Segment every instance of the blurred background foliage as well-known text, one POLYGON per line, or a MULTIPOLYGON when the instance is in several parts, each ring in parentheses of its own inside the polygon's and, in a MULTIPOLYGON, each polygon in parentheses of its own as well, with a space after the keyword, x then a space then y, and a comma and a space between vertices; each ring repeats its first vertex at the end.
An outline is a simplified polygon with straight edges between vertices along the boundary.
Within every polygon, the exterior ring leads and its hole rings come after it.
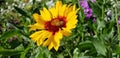
POLYGON ((29 32, 29 27, 27 26, 34 23, 34 21, 32 15, 34 13, 39 13, 39 9, 40 10, 44 7, 49 8, 53 6, 56 1, 57 0, 0 0, 0 58, 120 58, 120 41, 119 43, 120 37, 120 27, 118 23, 118 19, 120 16, 120 1, 118 0, 95 0, 97 1, 93 3, 89 0, 87 0, 89 4, 93 11, 94 16, 96 19, 95 23, 93 20, 94 19, 86 19, 84 12, 84 10, 81 6, 80 4, 80 0, 62 0, 63 3, 70 4, 68 3, 76 4, 76 7, 81 9, 80 10, 78 13, 78 21, 79 21, 76 28, 73 30, 72 35, 68 37, 64 37, 64 38, 65 39, 61 40, 61 44, 58 51, 56 51, 53 49, 49 51, 47 48, 48 47, 36 46, 36 43, 31 40, 30 41, 29 35, 33 32, 29 32), (111 12, 108 14, 109 10, 111 12))

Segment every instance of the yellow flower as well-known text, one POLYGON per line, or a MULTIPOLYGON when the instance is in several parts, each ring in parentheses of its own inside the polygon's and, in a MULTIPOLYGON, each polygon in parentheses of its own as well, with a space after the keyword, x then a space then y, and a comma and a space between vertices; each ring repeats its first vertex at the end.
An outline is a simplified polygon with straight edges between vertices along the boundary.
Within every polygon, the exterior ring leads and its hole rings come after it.
POLYGON ((40 31, 37 31, 30 36, 30 37, 33 41, 37 42, 37 44, 39 47, 42 43, 43 46, 48 46, 48 49, 51 50, 53 48, 57 51, 60 45, 60 41, 63 37, 64 36, 68 36, 70 35, 72 31, 71 30, 76 27, 77 21, 78 21, 77 18, 76 12, 77 14, 78 9, 76 9, 75 5, 70 5, 72 4, 68 5, 64 4, 64 6, 61 1, 57 1, 55 5, 54 7, 53 5, 53 7, 49 9, 43 8, 43 10, 40 10, 40 14, 42 15, 36 14, 38 13, 33 14, 34 20, 37 22, 34 24, 29 26, 31 27, 30 30, 36 30, 36 29, 40 31))

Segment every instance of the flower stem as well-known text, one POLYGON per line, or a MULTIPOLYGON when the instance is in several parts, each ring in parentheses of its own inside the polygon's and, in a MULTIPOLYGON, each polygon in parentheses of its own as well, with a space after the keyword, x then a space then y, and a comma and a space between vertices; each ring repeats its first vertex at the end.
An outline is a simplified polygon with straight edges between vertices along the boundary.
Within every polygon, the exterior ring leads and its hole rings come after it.
POLYGON ((104 6, 105 2, 103 2, 102 9, 102 20, 104 20, 104 6))
MULTIPOLYGON (((118 21, 118 12, 116 4, 115 7, 115 16, 117 17, 115 17, 117 25, 117 30, 118 36, 118 40, 120 40, 120 34, 119 30, 120 32, 118 21)), ((117 0, 115 2, 117 5, 117 0)), ((119 41, 119 45, 120 47, 120 43, 119 41)))
POLYGON ((68 55, 69 53, 70 58, 72 58, 72 54, 70 53, 69 49, 67 49, 68 55))
POLYGON ((107 54, 107 58, 112 58, 112 51, 110 47, 109 46, 107 54))
MULTIPOLYGON (((115 17, 117 25, 117 29, 118 39, 120 42, 120 33, 119 30, 120 32, 118 21, 118 12, 117 7, 116 3, 117 5, 117 0, 115 0, 115 17)), ((117 55, 117 58, 119 58, 120 56, 120 55, 117 55)), ((119 41, 119 45, 120 47, 120 43, 119 41)))
POLYGON ((79 9, 80 7, 80 0, 77 0, 78 4, 79 9))

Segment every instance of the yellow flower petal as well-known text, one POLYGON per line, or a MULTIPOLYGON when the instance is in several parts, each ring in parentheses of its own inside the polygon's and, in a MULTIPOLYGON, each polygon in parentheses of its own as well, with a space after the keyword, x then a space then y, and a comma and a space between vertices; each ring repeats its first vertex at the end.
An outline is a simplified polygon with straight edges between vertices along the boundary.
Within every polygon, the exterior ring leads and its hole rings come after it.
POLYGON ((58 17, 62 6, 62 2, 61 1, 57 1, 56 4, 56 10, 58 15, 58 17))
POLYGON ((70 22, 66 24, 66 27, 67 29, 71 29, 75 28, 78 21, 77 19, 73 19, 72 21, 68 21, 70 22))
POLYGON ((34 41, 37 41, 38 40, 38 36, 41 36, 39 35, 43 32, 42 31, 38 31, 36 32, 31 35, 30 34, 30 38, 34 41))
POLYGON ((59 31, 55 33, 54 38, 56 41, 62 39, 63 36, 60 29, 59 31))
POLYGON ((49 38, 48 36, 48 38, 43 44, 43 46, 47 46, 51 43, 54 38, 52 34, 49 38))
POLYGON ((64 16, 64 13, 67 5, 63 5, 60 9, 59 12, 59 16, 64 16))
POLYGON ((56 18, 58 15, 58 13, 56 9, 54 8, 50 8, 49 10, 52 15, 52 18, 56 18))
POLYGON ((43 24, 35 23, 37 24, 30 25, 27 27, 31 27, 30 30, 30 31, 40 29, 44 29, 44 25, 43 24))
POLYGON ((57 1, 56 4, 56 8, 60 6, 62 6, 62 2, 61 1, 57 1))
POLYGON ((70 36, 71 32, 71 30, 69 29, 63 28, 62 33, 64 36, 70 36))
POLYGON ((68 20, 71 19, 72 16, 76 16, 76 12, 74 11, 70 12, 69 12, 66 19, 66 20, 70 21, 68 20))
POLYGON ((44 21, 50 21, 52 19, 51 16, 50 12, 45 8, 43 8, 43 12, 41 9, 40 11, 41 17, 42 17, 44 21))
POLYGON ((65 16, 69 15, 67 14, 73 11, 73 8, 70 3, 66 8, 65 13, 64 11, 65 16))
POLYGON ((50 51, 53 47, 53 43, 51 42, 48 47, 48 48, 50 51))
POLYGON ((36 13, 32 15, 34 16, 33 17, 36 22, 39 22, 40 20, 40 15, 36 13))
POLYGON ((60 39, 62 39, 62 33, 61 32, 56 32, 56 34, 54 35, 54 37, 52 36, 47 39, 44 43, 43 46, 48 46, 49 50, 53 47, 55 48, 55 50, 57 51, 60 45, 60 39), (49 45, 49 46, 48 45, 49 45))
POLYGON ((74 10, 75 12, 76 7, 74 4, 72 7, 73 12, 74 10))
POLYGON ((53 44, 54 48, 57 52, 60 45, 60 41, 58 41, 56 46, 54 43, 53 41, 53 44))
POLYGON ((38 47, 39 46, 43 43, 45 39, 49 38, 52 34, 52 33, 45 30, 42 30, 44 31, 40 34, 38 35, 41 36, 38 40, 37 43, 38 47))
POLYGON ((74 10, 72 13, 71 11, 68 15, 66 21, 67 19, 66 27, 67 29, 71 29, 75 28, 78 21, 77 19, 77 15, 75 15, 76 13, 74 10))
POLYGON ((52 42, 53 42, 53 45, 56 51, 57 51, 59 46, 60 46, 60 41, 63 37, 62 33, 60 32, 62 31, 59 31, 55 33, 54 38, 52 42))

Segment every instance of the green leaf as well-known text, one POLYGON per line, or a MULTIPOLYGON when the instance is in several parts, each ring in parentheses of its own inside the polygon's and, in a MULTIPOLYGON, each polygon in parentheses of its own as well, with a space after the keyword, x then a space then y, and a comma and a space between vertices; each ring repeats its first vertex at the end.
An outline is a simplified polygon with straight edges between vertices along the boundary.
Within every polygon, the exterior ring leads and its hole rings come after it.
POLYGON ((76 0, 72 0, 72 3, 75 4, 76 4, 76 0))
POLYGON ((81 42, 79 45, 79 49, 87 48, 91 46, 92 46, 92 45, 91 41, 84 41, 86 42, 81 42))
POLYGON ((97 30, 100 30, 105 27, 105 24, 102 20, 101 22, 98 18, 97 22, 98 26, 97 25, 97 30))
POLYGON ((29 17, 30 19, 30 17, 27 12, 26 12, 20 8, 19 8, 15 6, 14 7, 16 10, 18 12, 24 16, 29 17))
POLYGON ((0 48, 0 55, 4 55, 9 56, 14 55, 21 54, 21 53, 24 49, 23 45, 20 45, 14 49, 5 49, 1 47, 0 48))
POLYGON ((30 50, 31 46, 29 46, 21 53, 20 58, 27 58, 25 57, 29 50, 30 50))
POLYGON ((5 32, 1 35, 0 39, 2 40, 6 39, 4 40, 7 40, 7 38, 14 36, 18 34, 20 34, 18 30, 10 30, 5 32))
POLYGON ((118 54, 119 56, 120 52, 120 46, 116 46, 116 49, 114 50, 116 54, 118 54))
POLYGON ((64 58, 64 57, 63 53, 59 53, 61 54, 58 54, 57 58, 64 58))
POLYGON ((104 43, 99 40, 95 39, 97 40, 93 40, 93 42, 92 42, 98 54, 104 55, 105 56, 107 51, 104 43))
POLYGON ((73 52, 73 58, 79 58, 79 55, 80 53, 78 48, 75 48, 73 52))
POLYGON ((101 15, 102 11, 101 6, 97 3, 92 4, 94 3, 90 3, 90 5, 93 11, 93 14, 97 16, 98 17, 102 17, 102 13, 101 15))
POLYGON ((87 51, 88 49, 88 52, 85 52, 85 54, 90 55, 95 55, 96 53, 96 51, 91 41, 83 41, 85 42, 81 42, 79 45, 79 50, 82 51, 87 51))

